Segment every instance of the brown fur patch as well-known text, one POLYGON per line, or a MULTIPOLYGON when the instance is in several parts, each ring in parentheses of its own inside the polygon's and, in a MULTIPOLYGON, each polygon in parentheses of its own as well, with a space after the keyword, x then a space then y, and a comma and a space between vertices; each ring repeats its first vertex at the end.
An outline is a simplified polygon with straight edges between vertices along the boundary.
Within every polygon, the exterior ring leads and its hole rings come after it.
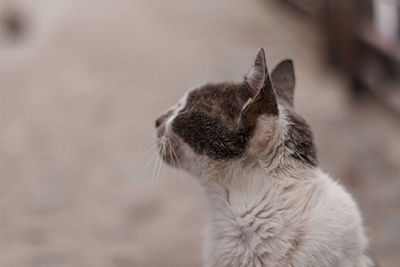
POLYGON ((209 84, 190 92, 187 98, 187 105, 189 108, 181 111, 176 117, 172 123, 172 130, 186 142, 197 154, 206 155, 214 159, 229 159, 239 157, 244 153, 255 126, 247 123, 240 123, 241 109, 245 102, 250 96, 245 83, 234 84, 226 83, 224 84, 209 84))
POLYGON ((293 158, 306 165, 313 166, 317 166, 317 160, 316 149, 313 142, 313 136, 310 128, 303 118, 298 115, 294 113, 290 113, 288 117, 289 126, 288 127, 286 139, 284 145, 288 150, 290 154, 293 158))

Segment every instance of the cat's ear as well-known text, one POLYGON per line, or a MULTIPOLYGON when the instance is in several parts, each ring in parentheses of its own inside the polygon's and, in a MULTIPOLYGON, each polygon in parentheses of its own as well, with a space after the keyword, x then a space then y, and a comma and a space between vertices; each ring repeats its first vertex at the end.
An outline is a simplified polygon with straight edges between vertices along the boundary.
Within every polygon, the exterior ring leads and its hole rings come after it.
POLYGON ((248 117, 250 116, 254 118, 258 117, 258 115, 266 114, 273 115, 278 115, 278 106, 276 96, 268 70, 266 63, 265 54, 264 50, 262 47, 257 53, 254 63, 252 67, 246 75, 245 80, 251 97, 242 108, 242 114, 248 117))
POLYGON ((263 48, 262 48, 258 50, 255 60, 252 67, 250 69, 245 76, 245 80, 247 83, 249 87, 250 94, 253 98, 264 85, 266 76, 266 74, 269 71, 267 69, 265 57, 265 53, 263 48))
POLYGON ((281 62, 276 66, 272 72, 272 81, 277 94, 278 98, 284 100, 289 106, 293 107, 293 103, 295 83, 295 79, 294 68, 292 60, 287 59, 281 62))

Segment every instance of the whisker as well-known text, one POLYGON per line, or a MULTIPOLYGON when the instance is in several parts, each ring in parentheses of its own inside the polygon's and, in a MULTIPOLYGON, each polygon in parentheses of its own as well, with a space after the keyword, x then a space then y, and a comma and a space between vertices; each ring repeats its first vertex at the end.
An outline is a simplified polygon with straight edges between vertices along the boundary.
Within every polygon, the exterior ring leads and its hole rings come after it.
MULTIPOLYGON (((160 161, 158 169, 157 175, 155 180, 156 184, 158 183, 161 169, 163 165, 163 161, 161 157, 160 156, 160 161)), ((163 156, 165 152, 165 144, 163 144, 161 154, 161 156, 163 156)))
POLYGON ((154 152, 156 147, 155 143, 154 145, 153 143, 150 148, 140 153, 140 154, 135 156, 135 159, 141 158, 142 157, 150 153, 150 152, 154 152))
MULTIPOLYGON (((177 163, 179 166, 181 170, 182 168, 182 167, 176 153, 175 152, 173 147, 169 139, 168 140, 168 144, 169 142, 170 151, 172 152, 171 155, 173 160, 174 166, 175 164, 175 158, 177 163)), ((175 178, 176 172, 176 168, 174 167, 173 169, 174 179, 173 181, 175 185, 175 178)))
MULTIPOLYGON (((173 165, 176 165, 175 164, 175 160, 174 158, 172 146, 168 138, 168 143, 170 144, 169 147, 170 152, 171 156, 173 165)), ((175 185, 175 179, 176 171, 174 166, 173 167, 173 185, 175 185)))
POLYGON ((148 167, 149 167, 152 162, 154 162, 155 158, 156 160, 157 155, 156 151, 153 151, 153 153, 150 158, 147 162, 144 168, 144 172, 145 174, 148 167))
POLYGON ((172 149, 172 150, 176 158, 180 169, 179 173, 182 180, 183 179, 184 181, 186 173, 184 171, 183 167, 181 163, 181 161, 178 157, 175 151, 171 145, 172 149))
POLYGON ((157 153, 154 151, 153 153, 147 161, 147 162, 143 170, 143 176, 146 180, 151 182, 151 178, 149 172, 149 167, 152 163, 155 167, 155 163, 157 159, 157 153))
POLYGON ((157 154, 159 154, 158 152, 156 155, 156 158, 155 163, 153 169, 152 175, 150 181, 150 187, 154 186, 153 185, 155 175, 156 171, 158 165, 160 160, 161 160, 160 156, 158 155, 157 154))
POLYGON ((168 141, 170 145, 170 148, 172 152, 173 157, 175 157, 180 169, 183 170, 182 165, 181 166, 180 161, 169 139, 168 141))

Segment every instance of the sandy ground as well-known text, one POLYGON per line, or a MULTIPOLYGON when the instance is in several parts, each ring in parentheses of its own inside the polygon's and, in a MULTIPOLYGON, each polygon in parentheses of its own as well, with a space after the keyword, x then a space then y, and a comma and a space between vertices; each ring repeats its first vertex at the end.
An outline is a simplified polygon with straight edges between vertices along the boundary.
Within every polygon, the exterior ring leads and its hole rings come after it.
POLYGON ((368 98, 350 98, 343 77, 328 68, 323 59, 323 41, 316 25, 272 1, 206 0, 170 1, 140 0, 135 1, 37 0, 34 5, 27 0, 0 0, 0 17, 7 10, 15 10, 25 18, 21 37, 10 41, 3 27, 0 42, 1 129, 0 133, 1 165, 0 209, 0 266, 8 267, 109 266, 121 267, 130 266, 201 266, 203 232, 207 219, 205 196, 194 178, 164 166, 159 169, 154 155, 153 136, 154 119, 182 96, 186 89, 208 81, 239 80, 250 65, 258 46, 264 46, 267 52, 267 61, 272 66, 287 57, 294 58, 297 78, 296 107, 308 120, 314 129, 322 167, 345 184, 357 199, 363 212, 371 241, 371 251, 381 266, 400 267, 400 121, 368 98))

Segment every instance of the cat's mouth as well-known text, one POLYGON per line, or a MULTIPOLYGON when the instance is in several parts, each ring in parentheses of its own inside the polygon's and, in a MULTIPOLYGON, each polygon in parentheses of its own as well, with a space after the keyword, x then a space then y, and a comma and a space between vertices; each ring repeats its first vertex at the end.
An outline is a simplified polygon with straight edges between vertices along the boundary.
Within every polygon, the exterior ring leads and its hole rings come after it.
POLYGON ((163 136, 158 139, 157 146, 159 154, 163 161, 169 165, 173 167, 178 168, 180 167, 180 160, 178 156, 177 150, 172 144, 170 140, 165 136, 163 136))

